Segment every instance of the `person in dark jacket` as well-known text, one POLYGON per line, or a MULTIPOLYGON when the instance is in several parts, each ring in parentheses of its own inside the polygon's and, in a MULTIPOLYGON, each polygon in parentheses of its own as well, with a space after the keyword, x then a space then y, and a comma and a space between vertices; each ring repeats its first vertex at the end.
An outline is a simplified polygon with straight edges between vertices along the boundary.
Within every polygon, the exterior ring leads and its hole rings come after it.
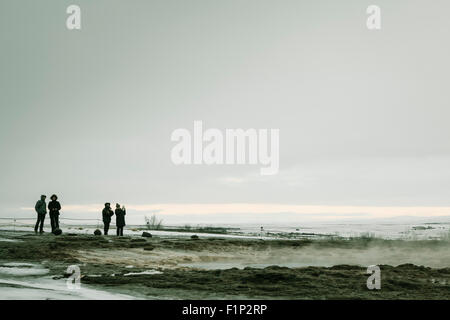
POLYGON ((108 232, 111 221, 111 218, 114 214, 110 206, 110 203, 105 203, 105 206, 102 212, 103 221, 104 225, 104 234, 108 236, 108 232))
POLYGON ((59 229, 59 216, 61 208, 61 204, 57 201, 58 197, 54 194, 50 197, 51 200, 48 205, 49 213, 51 221, 51 227, 53 233, 56 229, 59 229))
POLYGON ((123 236, 123 229, 125 225, 125 219, 126 211, 124 205, 121 209, 119 204, 117 202, 115 211, 116 219, 117 236, 123 236))
POLYGON ((39 232, 38 231, 38 227, 39 227, 39 231, 42 235, 43 231, 44 233, 43 228, 44 223, 46 212, 47 214, 47 209, 46 202, 45 203, 46 196, 45 195, 41 195, 41 199, 37 201, 35 206, 35 210, 37 213, 37 221, 35 227, 35 233, 39 232))

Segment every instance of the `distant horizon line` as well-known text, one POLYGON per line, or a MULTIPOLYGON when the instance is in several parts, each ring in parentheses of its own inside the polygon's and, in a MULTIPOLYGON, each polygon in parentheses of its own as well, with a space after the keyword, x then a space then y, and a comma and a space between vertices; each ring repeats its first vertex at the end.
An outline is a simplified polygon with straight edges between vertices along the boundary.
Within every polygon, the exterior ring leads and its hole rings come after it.
MULTIPOLYGON (((416 217, 429 217, 450 216, 450 206, 355 206, 333 205, 292 205, 273 203, 155 203, 157 204, 129 205, 124 204, 128 210, 136 212, 146 212, 149 214, 172 215, 206 215, 229 214, 244 214, 248 215, 263 214, 293 214, 315 216, 320 217, 329 216, 336 217, 341 216, 383 218, 407 216, 416 217)), ((86 213, 99 212, 104 206, 103 202, 83 205, 63 205, 63 211, 77 213, 86 213)), ((34 207, 20 207, 20 211, 34 211, 34 207)))

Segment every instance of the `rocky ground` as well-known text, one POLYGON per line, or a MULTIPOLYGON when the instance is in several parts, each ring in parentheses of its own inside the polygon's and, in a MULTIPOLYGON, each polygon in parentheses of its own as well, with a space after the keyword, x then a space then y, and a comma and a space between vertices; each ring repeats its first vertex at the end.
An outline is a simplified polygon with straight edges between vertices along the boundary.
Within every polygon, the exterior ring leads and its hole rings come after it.
POLYGON ((206 238, 193 239, 187 238, 156 238, 74 235, 54 236, 50 234, 40 235, 22 232, 0 232, 0 264, 24 262, 39 263, 49 270, 49 275, 56 280, 67 277, 66 270, 69 265, 78 265, 82 271, 81 284, 104 290, 111 290, 138 298, 199 299, 255 298, 270 299, 450 299, 450 260, 449 241, 414 241, 386 240, 365 238, 316 240, 262 240, 206 238), (378 264, 381 270, 381 290, 368 290, 366 284, 368 276, 366 267, 371 264, 378 264), (301 260, 305 266, 299 267, 301 260))

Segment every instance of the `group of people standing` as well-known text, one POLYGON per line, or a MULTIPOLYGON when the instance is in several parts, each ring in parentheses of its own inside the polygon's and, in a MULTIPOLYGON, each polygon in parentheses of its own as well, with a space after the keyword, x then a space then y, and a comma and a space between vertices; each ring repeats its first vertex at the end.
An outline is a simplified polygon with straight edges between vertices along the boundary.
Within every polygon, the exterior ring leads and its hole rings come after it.
MULTIPOLYGON (((51 200, 48 205, 48 208, 50 216, 51 225, 52 233, 59 228, 59 218, 61 207, 60 203, 57 201, 58 197, 54 194, 50 198, 51 200)), ((35 209, 37 213, 37 221, 35 225, 35 233, 37 233, 39 227, 39 232, 42 233, 44 232, 43 229, 45 217, 47 213, 47 205, 45 201, 46 197, 45 195, 41 195, 41 199, 36 202, 35 209)))
MULTIPOLYGON (((43 230, 45 218, 48 209, 50 216, 51 225, 52 233, 55 233, 59 228, 59 218, 61 207, 60 203, 57 201, 58 197, 54 194, 50 198, 51 200, 47 207, 46 200, 46 195, 41 195, 40 200, 36 201, 35 210, 37 213, 37 221, 34 228, 35 233, 43 233, 43 230)), ((105 203, 105 206, 102 212, 102 216, 104 225, 104 234, 108 235, 111 219, 114 214, 116 215, 116 220, 117 236, 123 236, 123 230, 125 226, 125 219, 126 211, 125 207, 117 203, 115 211, 112 210, 110 203, 105 203)))
POLYGON ((111 208, 111 204, 109 203, 105 203, 105 206, 102 212, 102 216, 104 225, 104 235, 108 235, 109 228, 111 221, 112 216, 115 214, 116 216, 116 228, 117 236, 123 236, 123 229, 125 225, 125 220, 126 210, 124 206, 120 207, 120 204, 116 203, 116 208, 114 212, 111 208))

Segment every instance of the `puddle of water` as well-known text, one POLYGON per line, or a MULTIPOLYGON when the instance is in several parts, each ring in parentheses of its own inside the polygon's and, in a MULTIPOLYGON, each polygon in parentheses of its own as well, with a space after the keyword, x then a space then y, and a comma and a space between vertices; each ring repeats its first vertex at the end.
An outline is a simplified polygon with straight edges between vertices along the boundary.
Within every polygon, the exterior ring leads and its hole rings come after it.
MULTIPOLYGON (((49 274, 49 269, 44 268, 41 264, 14 262, 0 262, 0 300, 9 299, 19 300, 24 299, 62 299, 66 300, 77 299, 85 300, 88 299, 109 300, 120 299, 137 299, 137 297, 99 289, 95 289, 91 286, 81 284, 80 288, 71 289, 67 286, 66 279, 54 279, 49 274)), ((149 270, 140 274, 154 274, 159 272, 156 270, 149 270)), ((153 297, 155 300, 159 297, 153 297)))

